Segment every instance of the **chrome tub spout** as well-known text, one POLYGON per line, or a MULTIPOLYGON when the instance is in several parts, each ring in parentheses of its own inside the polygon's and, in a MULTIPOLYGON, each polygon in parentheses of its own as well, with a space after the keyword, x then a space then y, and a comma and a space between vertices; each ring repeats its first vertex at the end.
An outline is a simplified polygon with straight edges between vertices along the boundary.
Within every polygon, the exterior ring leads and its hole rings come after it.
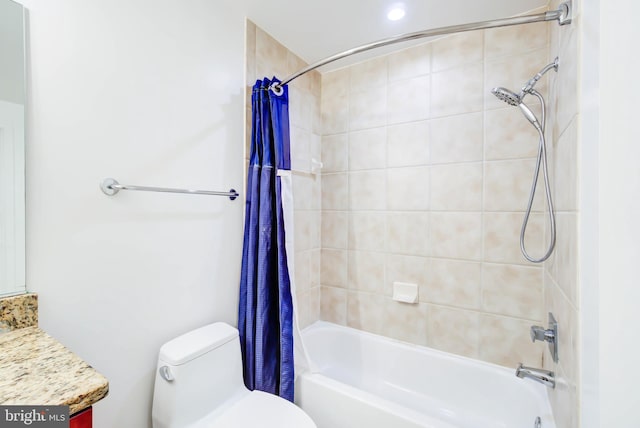
POLYGON ((526 378, 531 379, 537 382, 541 383, 550 388, 555 388, 555 379, 554 372, 546 370, 524 366, 521 362, 516 369, 516 376, 520 378, 526 378))

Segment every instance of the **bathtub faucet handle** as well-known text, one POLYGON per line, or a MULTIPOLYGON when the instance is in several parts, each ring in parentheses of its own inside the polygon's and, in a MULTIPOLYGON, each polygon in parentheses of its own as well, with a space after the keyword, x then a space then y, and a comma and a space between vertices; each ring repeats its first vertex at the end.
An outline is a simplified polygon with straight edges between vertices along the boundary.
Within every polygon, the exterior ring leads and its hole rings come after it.
POLYGON ((530 327, 530 336, 533 342, 538 341, 548 342, 548 346, 554 362, 558 363, 558 324, 552 313, 548 313, 549 329, 544 329, 543 327, 535 325, 530 327))
POLYGON ((555 331, 551 329, 545 329, 540 326, 531 326, 530 333, 531 338, 534 343, 536 340, 541 341, 553 342, 555 335, 555 331))

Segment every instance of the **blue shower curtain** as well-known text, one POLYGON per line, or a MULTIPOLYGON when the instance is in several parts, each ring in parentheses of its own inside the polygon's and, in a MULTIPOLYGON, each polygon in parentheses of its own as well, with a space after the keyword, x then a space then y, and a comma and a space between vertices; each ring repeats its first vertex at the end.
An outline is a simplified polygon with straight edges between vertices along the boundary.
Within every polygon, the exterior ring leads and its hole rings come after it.
POLYGON ((284 86, 282 94, 278 95, 268 89, 272 82, 267 78, 254 84, 252 96, 252 137, 247 189, 247 195, 239 306, 239 330, 244 369, 245 384, 251 390, 256 389, 272 393, 293 401, 294 375, 293 348, 293 308, 285 246, 285 236, 280 177, 276 170, 290 170, 288 99, 288 88, 284 86))

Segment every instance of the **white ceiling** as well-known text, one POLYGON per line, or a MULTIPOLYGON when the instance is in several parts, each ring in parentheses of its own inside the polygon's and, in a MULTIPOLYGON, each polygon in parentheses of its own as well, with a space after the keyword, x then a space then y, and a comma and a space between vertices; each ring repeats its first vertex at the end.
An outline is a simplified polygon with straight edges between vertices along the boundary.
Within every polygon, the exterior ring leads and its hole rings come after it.
POLYGON ((351 48, 399 34, 446 26, 508 17, 524 13, 547 5, 548 0, 323 0, 319 1, 299 0, 245 0, 247 17, 299 56, 310 63, 351 48), (394 3, 404 3, 407 13, 404 19, 393 22, 386 19, 386 12, 394 3))

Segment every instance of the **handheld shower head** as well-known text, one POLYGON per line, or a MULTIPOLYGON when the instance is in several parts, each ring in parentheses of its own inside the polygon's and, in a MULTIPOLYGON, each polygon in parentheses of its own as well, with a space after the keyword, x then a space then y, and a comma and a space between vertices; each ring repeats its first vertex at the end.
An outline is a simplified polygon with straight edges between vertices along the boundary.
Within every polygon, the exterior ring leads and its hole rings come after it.
POLYGON ((509 90, 503 87, 496 87, 490 91, 500 100, 505 102, 510 105, 514 106, 518 106, 522 102, 520 96, 509 90))
POLYGON ((519 94, 517 94, 503 87, 497 87, 492 89, 491 92, 499 99, 513 106, 518 106, 530 123, 537 129, 542 132, 543 131, 542 127, 533 113, 523 102, 524 97, 528 94, 536 95, 541 100, 541 95, 533 88, 542 77, 545 74, 552 69, 556 71, 558 70, 559 59, 556 57, 553 62, 547 65, 541 70, 523 86, 519 94))
POLYGON ((541 126, 533 112, 524 103, 520 102, 518 106, 525 116, 533 126, 541 132, 542 132, 542 130, 541 126))
POLYGON ((537 129, 541 130, 541 126, 538 121, 536 117, 530 109, 522 102, 522 97, 507 89, 502 87, 496 87, 490 91, 499 99, 503 101, 512 106, 518 106, 525 116, 533 126, 537 129))

